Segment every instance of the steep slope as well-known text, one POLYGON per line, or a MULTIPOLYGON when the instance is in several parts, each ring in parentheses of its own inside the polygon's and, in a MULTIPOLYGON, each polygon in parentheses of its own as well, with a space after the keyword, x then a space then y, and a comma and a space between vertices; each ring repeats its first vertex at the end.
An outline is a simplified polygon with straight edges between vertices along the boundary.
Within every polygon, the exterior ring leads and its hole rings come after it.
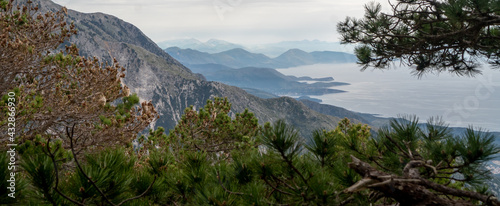
MULTIPOLYGON (((162 50, 141 32, 138 28, 115 17, 99 13, 86 14, 69 10, 68 15, 68 21, 74 21, 80 33, 69 40, 80 48, 81 54, 100 58, 109 61, 113 57, 117 59, 119 63, 128 69, 125 82, 133 92, 137 92, 142 99, 147 100, 151 99, 162 117, 155 124, 168 128, 173 128, 187 106, 193 105, 198 109, 205 104, 206 100, 217 96, 226 97, 231 101, 235 112, 241 112, 246 108, 254 112, 261 122, 283 119, 295 125, 303 134, 307 134, 314 128, 334 128, 339 118, 320 114, 310 109, 300 102, 290 98, 261 99, 247 93, 241 89, 215 82, 205 81, 203 77, 192 73, 185 67, 162 50)), ((47 0, 37 0, 45 10, 58 10, 59 6, 47 0)))
POLYGON ((391 118, 384 118, 375 116, 375 115, 363 113, 353 112, 343 108, 331 105, 323 104, 305 99, 298 100, 315 111, 327 115, 358 120, 360 123, 367 124, 375 128, 375 129, 383 126, 388 124, 391 118))

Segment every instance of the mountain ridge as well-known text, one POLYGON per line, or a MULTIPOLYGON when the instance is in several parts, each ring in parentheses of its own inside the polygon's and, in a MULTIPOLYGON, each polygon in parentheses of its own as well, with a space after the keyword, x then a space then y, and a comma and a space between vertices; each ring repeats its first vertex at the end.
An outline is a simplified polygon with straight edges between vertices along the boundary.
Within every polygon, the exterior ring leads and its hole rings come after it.
POLYGON ((262 53, 270 57, 276 57, 290 49, 296 48, 307 52, 320 51, 334 51, 350 53, 352 54, 354 50, 354 46, 350 45, 342 44, 339 42, 335 42, 321 41, 316 39, 314 40, 285 41, 273 43, 257 44, 245 45, 217 39, 211 39, 205 42, 199 40, 194 38, 188 39, 176 39, 158 42, 158 45, 163 49, 170 47, 178 47, 183 49, 187 49, 189 48, 203 52, 216 53, 235 48, 242 48, 254 53, 262 53))
POLYGON ((272 58, 260 53, 253 53, 241 48, 236 48, 213 54, 192 49, 184 49, 177 47, 170 47, 164 50, 166 52, 179 61, 184 64, 206 64, 213 63, 235 68, 252 67, 283 68, 323 63, 341 63, 356 62, 357 60, 355 55, 342 52, 324 51, 305 52, 305 51, 298 49, 291 49, 278 56, 279 57, 272 58))
POLYGON ((167 48, 176 46, 184 49, 188 49, 188 48, 204 52, 212 53, 216 53, 236 48, 245 48, 244 46, 237 44, 232 43, 222 40, 214 39, 210 39, 205 42, 192 38, 188 38, 190 39, 179 39, 163 41, 157 43, 160 48, 165 49, 167 48))

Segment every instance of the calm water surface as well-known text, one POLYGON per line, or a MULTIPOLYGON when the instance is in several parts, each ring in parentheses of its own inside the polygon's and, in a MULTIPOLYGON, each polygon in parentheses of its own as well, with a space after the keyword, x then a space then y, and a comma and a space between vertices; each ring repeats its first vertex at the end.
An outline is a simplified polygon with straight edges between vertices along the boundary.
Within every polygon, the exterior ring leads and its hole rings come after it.
POLYGON ((462 77, 445 73, 424 76, 420 79, 410 73, 409 69, 402 68, 383 70, 374 70, 368 69, 362 72, 357 64, 319 64, 277 70, 286 75, 318 77, 333 77, 336 81, 350 83, 350 85, 333 87, 347 92, 310 97, 322 99, 323 103, 343 107, 350 110, 359 112, 377 114, 383 117, 395 117, 399 114, 416 114, 422 121, 434 116, 440 116, 452 126, 467 126, 471 125, 493 131, 500 131, 500 70, 483 69, 483 74, 475 77, 462 77))

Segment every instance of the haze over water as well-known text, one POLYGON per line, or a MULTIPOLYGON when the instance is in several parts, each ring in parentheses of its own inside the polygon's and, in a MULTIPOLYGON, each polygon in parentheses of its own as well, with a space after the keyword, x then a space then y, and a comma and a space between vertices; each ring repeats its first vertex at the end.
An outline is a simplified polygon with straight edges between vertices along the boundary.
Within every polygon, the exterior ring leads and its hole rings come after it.
POLYGON ((500 70, 483 69, 483 74, 472 77, 462 77, 443 72, 439 75, 429 74, 419 79, 411 73, 410 69, 401 68, 384 70, 370 69, 361 72, 359 65, 353 64, 318 64, 277 70, 286 75, 318 77, 332 77, 338 82, 350 83, 350 85, 332 87, 346 92, 310 97, 322 99, 323 103, 343 107, 352 111, 375 114, 384 117, 395 117, 400 114, 415 114, 424 122, 431 116, 440 116, 451 126, 467 127, 471 125, 492 131, 500 131, 500 70))

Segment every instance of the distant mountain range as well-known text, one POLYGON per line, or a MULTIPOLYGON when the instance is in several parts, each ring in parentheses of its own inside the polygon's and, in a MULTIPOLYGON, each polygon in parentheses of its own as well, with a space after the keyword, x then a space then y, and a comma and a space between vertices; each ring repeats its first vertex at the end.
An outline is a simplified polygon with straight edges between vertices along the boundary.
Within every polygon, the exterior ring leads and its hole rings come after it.
POLYGON ((354 52, 354 46, 350 45, 340 44, 340 42, 329 42, 317 40, 304 40, 300 41, 285 41, 276 43, 257 45, 249 47, 250 51, 258 53, 263 53, 270 56, 276 56, 290 49, 299 49, 307 52, 320 51, 332 51, 343 52, 353 54, 354 52))
POLYGON ((305 51, 297 49, 291 49, 278 56, 279 57, 272 58, 260 53, 253 53, 241 48, 237 48, 213 54, 192 49, 182 49, 178 47, 170 47, 164 50, 173 57, 182 63, 191 65, 198 64, 218 64, 234 68, 251 67, 283 68, 323 63, 347 63, 356 62, 356 56, 354 55, 342 52, 324 51, 305 52, 305 51))
POLYGON ((347 83, 333 82, 333 78, 329 79, 313 79, 309 77, 302 77, 302 79, 291 76, 286 76, 271 68, 284 68, 321 63, 338 63, 353 62, 357 59, 354 55, 341 52, 333 52, 329 51, 317 52, 307 52, 297 49, 291 49, 275 58, 271 58, 263 54, 249 52, 241 48, 237 48, 217 53, 212 54, 191 49, 182 49, 178 47, 165 48, 166 52, 196 73, 202 74, 207 80, 221 82, 226 84, 243 88, 250 93, 260 97, 269 97, 273 95, 304 96, 343 92, 329 87, 343 85, 347 83), (300 82, 302 80, 317 81, 311 84, 300 82))
POLYGON ((209 53, 217 53, 237 48, 241 48, 253 53, 261 53, 271 57, 276 57, 285 52, 291 49, 299 49, 306 52, 321 51, 333 51, 350 53, 352 54, 354 50, 354 46, 350 45, 342 45, 338 42, 330 42, 315 40, 289 41, 285 41, 276 43, 251 45, 244 45, 228 42, 223 40, 211 39, 205 42, 200 41, 196 39, 193 38, 189 39, 179 39, 160 42, 157 44, 164 49, 171 47, 178 47, 182 49, 191 49, 209 53))
POLYGON ((244 46, 236 44, 221 40, 213 39, 211 39, 206 42, 202 42, 196 39, 192 38, 190 39, 184 39, 172 40, 160 42, 158 44, 159 47, 165 49, 171 47, 178 47, 184 49, 192 49, 204 52, 211 53, 217 53, 237 48, 245 48, 244 46))

